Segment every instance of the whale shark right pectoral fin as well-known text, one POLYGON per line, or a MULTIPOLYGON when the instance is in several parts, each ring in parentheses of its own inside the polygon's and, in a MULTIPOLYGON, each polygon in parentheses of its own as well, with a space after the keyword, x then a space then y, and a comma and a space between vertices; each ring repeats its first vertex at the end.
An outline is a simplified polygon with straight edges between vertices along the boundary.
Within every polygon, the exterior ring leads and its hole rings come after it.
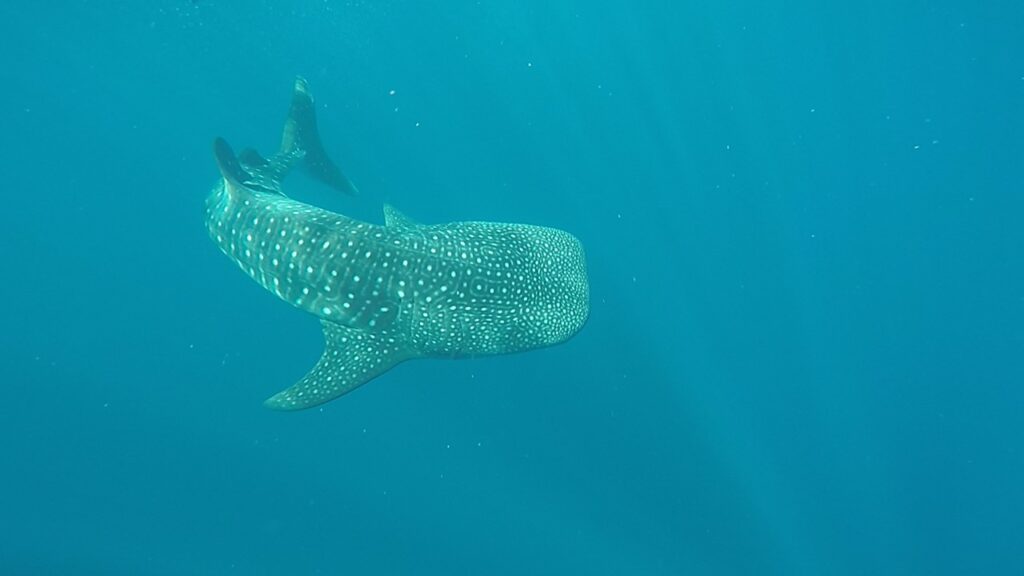
POLYGON ((310 372, 297 383, 267 399, 264 404, 271 408, 282 410, 299 410, 319 405, 345 394, 381 374, 410 357, 396 342, 385 333, 369 332, 322 320, 325 342, 325 349, 319 361, 310 372))

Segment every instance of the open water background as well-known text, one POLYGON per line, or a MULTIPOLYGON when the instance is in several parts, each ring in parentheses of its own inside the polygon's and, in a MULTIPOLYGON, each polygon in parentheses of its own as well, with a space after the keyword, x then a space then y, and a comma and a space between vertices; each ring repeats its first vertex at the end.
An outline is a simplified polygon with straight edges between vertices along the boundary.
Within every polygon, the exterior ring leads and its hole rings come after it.
POLYGON ((624 1, 106 2, 5 2, 0 9, 0 164, 3 178, 0 228, 0 573, 14 575, 669 574, 1024 574, 1024 226, 1024 3, 1007 1, 717 2, 624 1), (296 73, 310 80, 327 148, 363 193, 345 199, 296 176, 288 189, 303 200, 379 223, 385 200, 420 221, 493 220, 555 225, 579 236, 587 248, 593 300, 589 325, 564 346, 504 358, 410 362, 322 409, 286 414, 263 409, 261 400, 298 379, 318 358, 323 343, 317 322, 262 291, 216 250, 201 224, 203 199, 218 177, 209 146, 214 135, 269 152, 275 149, 296 73))

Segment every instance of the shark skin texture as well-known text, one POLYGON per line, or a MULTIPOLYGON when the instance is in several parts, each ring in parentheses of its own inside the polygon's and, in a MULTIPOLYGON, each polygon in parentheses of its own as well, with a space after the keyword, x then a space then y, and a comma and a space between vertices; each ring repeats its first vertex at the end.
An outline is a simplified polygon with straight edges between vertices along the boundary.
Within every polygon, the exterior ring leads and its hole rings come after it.
POLYGON ((284 301, 321 319, 326 346, 318 363, 299 382, 267 399, 265 405, 273 409, 298 410, 316 406, 345 394, 404 361, 417 358, 454 358, 519 352, 565 342, 580 330, 589 316, 589 290, 583 246, 573 235, 557 229, 524 224, 461 222, 430 225, 418 224, 389 205, 384 205, 384 225, 363 222, 286 197, 280 183, 292 168, 302 168, 316 179, 341 192, 351 194, 357 190, 325 153, 317 132, 314 105, 306 81, 298 77, 279 150, 270 160, 249 149, 236 155, 224 139, 215 139, 214 152, 222 177, 206 199, 206 227, 215 244, 251 278, 284 301))

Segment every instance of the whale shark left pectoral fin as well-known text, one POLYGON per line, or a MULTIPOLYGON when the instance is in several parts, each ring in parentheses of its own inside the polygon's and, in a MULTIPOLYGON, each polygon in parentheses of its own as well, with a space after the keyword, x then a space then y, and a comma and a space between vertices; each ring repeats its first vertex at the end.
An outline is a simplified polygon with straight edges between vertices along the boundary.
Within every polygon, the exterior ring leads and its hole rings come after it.
POLYGON ((390 369, 399 363, 411 357, 396 341, 385 333, 369 332, 322 320, 325 342, 325 349, 319 361, 310 372, 297 383, 267 399, 264 404, 271 408, 282 410, 299 410, 319 405, 347 393, 390 369))

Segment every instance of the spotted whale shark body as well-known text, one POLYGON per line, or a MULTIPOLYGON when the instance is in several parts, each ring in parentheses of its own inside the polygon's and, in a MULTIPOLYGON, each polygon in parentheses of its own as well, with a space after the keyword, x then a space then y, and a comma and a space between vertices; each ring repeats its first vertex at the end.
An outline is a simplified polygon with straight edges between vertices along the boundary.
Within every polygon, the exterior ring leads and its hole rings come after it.
POLYGON ((298 78, 279 152, 268 160, 247 149, 237 157, 224 140, 217 138, 213 147, 222 178, 206 200, 206 224, 212 239, 244 272, 281 299, 320 318, 326 343, 322 358, 304 378, 265 401, 268 407, 293 411, 318 405, 348 392, 405 360, 426 357, 459 357, 517 352, 563 342, 580 330, 589 313, 589 291, 582 246, 574 236, 560 230, 532 225, 478 222, 419 225, 385 204, 383 226, 364 222, 290 199, 281 192, 280 182, 293 167, 300 167, 335 189, 350 193, 356 190, 325 154, 317 133, 313 103, 304 79, 298 78))

